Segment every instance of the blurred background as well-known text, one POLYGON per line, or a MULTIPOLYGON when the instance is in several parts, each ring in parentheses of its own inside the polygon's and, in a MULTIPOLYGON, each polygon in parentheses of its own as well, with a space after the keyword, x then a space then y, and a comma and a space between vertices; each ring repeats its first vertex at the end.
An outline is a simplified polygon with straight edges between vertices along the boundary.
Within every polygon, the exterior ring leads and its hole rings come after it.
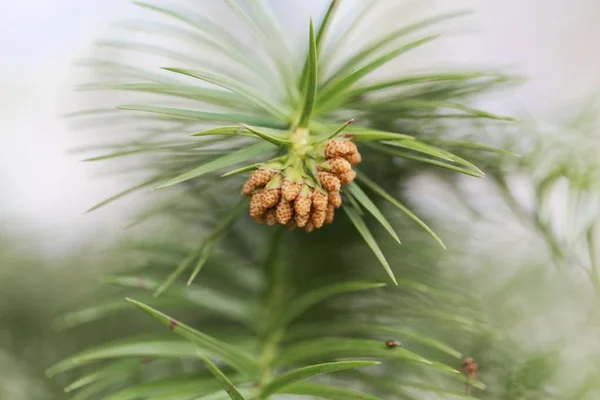
MULTIPOLYGON (((598 184, 584 172, 599 169, 600 131, 596 117, 599 109, 595 96, 600 86, 600 52, 595 38, 600 38, 600 1, 527 0, 429 2, 387 0, 398 5, 398 12, 387 14, 385 20, 368 27, 374 31, 391 29, 417 16, 464 8, 475 11, 465 22, 454 27, 444 42, 411 57, 408 63, 394 68, 415 70, 422 66, 495 66, 527 78, 519 87, 481 101, 495 112, 517 116, 520 120, 510 132, 518 140, 531 137, 538 144, 508 179, 509 193, 502 193, 503 186, 481 182, 446 183, 425 174, 410 180, 410 197, 442 233, 450 249, 439 262, 448 269, 449 279, 484 293, 495 283, 514 278, 514 273, 523 273, 524 287, 513 287, 515 294, 502 301, 518 303, 519 319, 508 319, 506 334, 541 350, 569 341, 569 355, 581 368, 578 378, 593 371, 598 361, 596 301, 588 267, 593 268, 597 237, 580 244, 580 227, 598 219, 598 184), (533 193, 540 176, 548 175, 549 165, 577 165, 571 178, 541 204, 533 193), (534 228, 519 215, 519 210, 529 212, 541 207, 548 223, 534 228), (573 286, 564 287, 558 270, 566 271, 573 286), (568 243, 568 257, 559 246, 568 243)), ((22 0, 0 2, 0 183, 3 191, 0 197, 0 400, 58 398, 61 383, 47 380, 42 373, 49 365, 85 344, 103 337, 103 331, 91 331, 75 339, 54 330, 54 317, 70 309, 94 290, 97 276, 110 269, 111 255, 103 250, 127 236, 128 216, 137 210, 144 193, 86 215, 85 211, 101 200, 130 186, 136 180, 106 173, 105 166, 79 162, 82 156, 71 151, 86 144, 91 137, 61 115, 84 108, 82 96, 72 88, 90 75, 75 64, 78 59, 91 56, 93 42, 112 34, 116 23, 137 18, 140 10, 126 1, 22 0)), ((269 1, 290 29, 296 29, 310 14, 321 14, 325 0, 285 1, 269 1)), ((217 0, 198 0, 206 16, 226 12, 217 0)), ((492 304, 499 299, 489 299, 489 318, 501 318, 492 304)), ((363 0, 348 0, 343 7, 352 8, 363 0)))

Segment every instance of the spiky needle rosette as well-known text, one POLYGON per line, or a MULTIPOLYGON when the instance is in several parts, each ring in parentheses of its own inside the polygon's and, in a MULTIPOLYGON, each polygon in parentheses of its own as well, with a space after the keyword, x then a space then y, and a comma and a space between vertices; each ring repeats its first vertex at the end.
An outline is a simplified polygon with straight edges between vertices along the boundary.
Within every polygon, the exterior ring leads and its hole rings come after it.
MULTIPOLYGON (((136 338, 102 345, 74 355, 49 369, 48 376, 111 358, 151 357, 158 360, 165 374, 139 374, 140 362, 130 359, 102 365, 64 388, 78 398, 220 398, 266 400, 283 394, 343 399, 378 398, 355 390, 376 388, 381 378, 380 396, 404 397, 407 382, 413 391, 415 377, 423 375, 424 389, 446 394, 436 386, 450 378, 463 385, 465 377, 445 362, 462 354, 435 338, 397 327, 395 321, 406 314, 405 307, 397 307, 389 291, 375 296, 370 293, 383 285, 366 282, 341 281, 323 285, 323 277, 364 276, 351 265, 335 265, 343 259, 320 251, 338 252, 347 235, 331 235, 326 246, 315 246, 316 265, 306 265, 313 255, 299 255, 297 250, 312 250, 312 245, 285 240, 281 227, 315 233, 329 223, 353 225, 395 282, 392 271, 367 223, 369 217, 399 242, 396 233, 372 197, 389 202, 439 240, 427 226, 369 175, 374 169, 390 177, 408 162, 482 177, 478 167, 447 149, 494 150, 465 140, 455 142, 430 135, 436 126, 457 117, 459 121, 499 117, 463 104, 470 95, 507 81, 506 77, 476 73, 424 73, 370 80, 368 75, 401 56, 434 40, 436 35, 410 39, 412 35, 457 13, 417 21, 370 39, 364 31, 360 49, 342 43, 354 34, 364 13, 394 2, 354 1, 363 11, 347 13, 341 24, 332 24, 342 0, 332 0, 315 30, 310 23, 307 52, 289 47, 287 26, 283 30, 266 0, 222 0, 248 29, 246 37, 237 37, 230 20, 220 26, 215 15, 207 17, 193 11, 209 9, 196 0, 189 0, 190 10, 156 0, 154 4, 133 0, 137 5, 166 19, 148 21, 148 25, 126 24, 136 35, 125 33, 102 45, 111 47, 108 60, 100 62, 98 71, 110 73, 84 89, 99 88, 156 95, 156 102, 79 113, 105 119, 120 138, 130 122, 140 137, 129 137, 110 154, 94 157, 88 161, 142 155, 144 172, 152 171, 148 180, 99 204, 93 210, 138 189, 183 183, 166 208, 146 215, 159 215, 175 210, 182 221, 173 232, 173 246, 149 242, 140 243, 152 254, 134 276, 114 275, 105 282, 136 290, 153 290, 156 297, 170 288, 190 268, 189 285, 210 260, 214 251, 224 250, 197 288, 173 287, 166 302, 147 304, 129 298, 130 302, 182 339, 136 338), (374 370, 320 382, 310 379, 319 375, 373 365, 373 361, 353 361, 354 357, 402 360, 400 375, 384 364, 374 370), (114 49, 164 57, 164 71, 119 61, 114 49), (161 305, 202 307, 192 327, 152 307, 161 305), (407 337, 413 348, 385 345, 372 337, 391 334, 407 337), (154 267, 161 273, 181 251, 186 251, 164 282, 154 280, 154 267), (255 242, 268 235, 267 257, 255 257, 255 242), (167 360, 183 358, 204 361, 191 363, 183 370, 167 360), (223 177, 241 174, 246 179, 223 179, 214 173, 231 168, 223 177), (358 296, 342 307, 335 297, 340 295, 358 296), (337 35, 328 35, 329 26, 347 27, 337 35), (151 118, 130 115, 120 110, 149 113, 151 118), (262 227, 243 220, 248 212, 262 227), (142 33, 150 33, 143 42, 132 42, 142 33), (154 43, 159 34, 165 34, 166 43, 154 43), (413 352, 427 347, 426 358, 413 352), (181 132, 196 132, 192 140, 181 132), (121 78, 140 80, 123 84, 121 78), (235 333, 234 344, 225 342, 235 333), (257 238, 245 237, 261 231, 257 238), (220 213, 219 206, 232 211, 220 213), (198 243, 187 248, 188 240, 198 243)), ((102 304, 71 313, 63 320, 69 327, 96 320, 122 308, 103 300, 102 304)), ((476 379, 476 364, 465 365, 468 386, 485 389, 476 379)), ((426 298, 439 292, 448 300, 447 286, 431 285, 426 298)), ((446 316, 456 311, 450 303, 433 320, 447 322, 446 316)), ((428 311, 431 302, 417 301, 413 312, 428 311)), ((387 186, 393 189, 398 180, 386 179, 387 186)), ((137 265, 139 246, 132 247, 137 265)), ((401 302, 408 292, 401 290, 401 302)))
MULTIPOLYGON (((167 63, 186 62, 187 68, 165 67, 162 74, 127 68, 128 76, 132 74, 145 81, 139 83, 86 85, 86 88, 113 89, 157 94, 188 103, 189 107, 125 104, 117 109, 156 114, 168 121, 180 122, 176 129, 193 131, 194 142, 168 145, 136 141, 137 148, 126 147, 121 151, 88 159, 92 161, 150 152, 168 152, 166 164, 153 162, 152 167, 159 170, 150 180, 100 203, 95 209, 136 190, 161 182, 159 189, 191 180, 207 180, 215 171, 238 166, 223 176, 249 173, 240 193, 247 197, 248 212, 257 222, 313 231, 334 221, 336 212, 342 210, 391 275, 391 271, 364 219, 368 213, 398 242, 398 237, 369 194, 373 194, 390 203, 422 227, 443 246, 442 242, 428 226, 370 177, 356 169, 366 155, 376 154, 379 158, 399 159, 480 177, 484 172, 463 157, 418 138, 422 131, 401 121, 428 119, 433 124, 440 120, 472 118, 503 120, 510 119, 461 104, 469 93, 476 93, 511 81, 508 77, 494 73, 425 73, 402 77, 395 76, 375 82, 367 80, 373 72, 411 51, 435 40, 440 35, 425 35, 415 40, 407 40, 408 34, 416 33, 442 20, 458 17, 462 13, 450 13, 414 23, 366 43, 363 48, 343 55, 343 60, 335 60, 334 54, 323 54, 325 41, 328 49, 342 48, 347 34, 329 37, 328 28, 336 17, 337 1, 333 1, 315 29, 310 21, 307 53, 290 51, 280 28, 264 9, 249 10, 234 0, 225 1, 247 26, 260 46, 250 51, 233 37, 229 29, 170 7, 138 2, 139 6, 180 23, 204 44, 209 40, 218 57, 205 62, 172 48, 163 53, 167 63), (363 124, 351 124, 352 120, 340 125, 343 115, 354 116, 363 124), (396 127, 410 132, 393 131, 396 127)), ((468 141, 436 141, 450 148, 491 151, 496 149, 468 141)), ((146 44, 117 43, 117 47, 155 53, 159 49, 146 44)), ((348 29, 355 29, 358 24, 348 23, 348 29)))

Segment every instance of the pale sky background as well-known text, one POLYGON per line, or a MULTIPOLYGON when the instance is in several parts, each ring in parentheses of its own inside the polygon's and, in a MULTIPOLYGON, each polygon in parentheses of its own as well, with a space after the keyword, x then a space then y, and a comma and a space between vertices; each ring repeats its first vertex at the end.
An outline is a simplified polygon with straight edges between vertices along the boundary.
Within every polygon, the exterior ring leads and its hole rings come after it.
MULTIPOLYGON (((95 178, 96 167, 76 162, 79 157, 67 154, 77 134, 59 115, 76 106, 70 93, 74 70, 73 60, 87 50, 94 39, 103 38, 112 23, 135 16, 140 10, 123 0, 0 0, 0 225, 0 234, 36 233, 46 248, 66 248, 78 245, 100 234, 105 236, 120 235, 123 227, 122 212, 132 204, 115 204, 96 213, 83 215, 84 210, 128 185, 117 178, 95 178)), ((466 33, 454 38, 430 59, 419 59, 425 65, 443 60, 453 63, 484 65, 510 65, 513 69, 530 77, 529 82, 514 92, 507 101, 526 109, 538 118, 544 118, 545 113, 600 87, 600 1, 596 0, 457 0, 450 3, 453 8, 473 8, 477 15, 469 19, 476 25, 463 27, 466 33)), ((274 4, 289 16, 308 15, 310 10, 319 11, 325 2, 321 0, 274 0, 274 4)), ((411 20, 390 14, 390 19, 404 25, 411 20)), ((220 0, 197 0, 207 7, 220 0)), ((448 10, 448 2, 439 1, 448 10)), ((386 24, 374 25, 375 30, 386 24)), ((431 13, 439 11, 432 6, 431 13)))

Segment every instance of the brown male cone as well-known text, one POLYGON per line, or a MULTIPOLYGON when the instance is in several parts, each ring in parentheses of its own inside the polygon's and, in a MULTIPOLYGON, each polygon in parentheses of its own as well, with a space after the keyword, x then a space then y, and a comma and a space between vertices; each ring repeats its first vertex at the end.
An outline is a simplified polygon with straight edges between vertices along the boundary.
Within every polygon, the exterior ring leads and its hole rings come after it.
POLYGON ((324 225, 326 218, 327 214, 327 210, 320 210, 314 209, 311 215, 311 221, 314 225, 314 227, 318 229, 322 227, 324 225))
POLYGON ((335 214, 335 207, 331 204, 329 204, 326 211, 325 223, 327 224, 331 224, 333 222, 335 214))
POLYGON ((305 226, 309 221, 310 217, 310 214, 308 213, 304 215, 303 215, 296 213, 294 216, 295 221, 297 226, 301 228, 305 226))
POLYGON ((259 191, 254 193, 250 199, 249 206, 249 211, 251 216, 255 218, 259 217, 264 214, 265 209, 262 205, 262 195, 261 191, 259 191))
POLYGON ((278 189, 265 189, 262 191, 261 200, 262 206, 266 209, 273 207, 279 202, 280 196, 280 190, 278 189))
POLYGON ((295 183, 285 179, 284 180, 281 187, 281 193, 284 199, 290 202, 295 200, 299 194, 302 188, 302 183, 295 183))
POLYGON ((351 165, 355 165, 359 164, 362 160, 362 158, 361 154, 357 151, 358 152, 355 152, 345 156, 344 157, 351 165))
POLYGON ((283 198, 279 202, 276 207, 276 214, 278 222, 282 225, 286 225, 293 217, 293 209, 291 204, 287 200, 283 198))
POLYGON ((338 157, 328 160, 327 164, 328 164, 332 173, 339 176, 347 172, 352 170, 352 167, 349 161, 344 158, 338 157))
POLYGON ((274 208, 270 208, 266 213, 266 219, 267 225, 272 226, 276 225, 278 221, 277 222, 277 217, 276 212, 274 208))
POLYGON ((310 212, 312 204, 312 201, 310 197, 299 196, 294 203, 294 209, 297 215, 308 215, 310 212))
POLYGON ((328 142, 325 151, 325 157, 330 158, 340 157, 350 153, 351 151, 351 146, 347 144, 350 141, 344 140, 339 140, 333 139, 328 142))
POLYGON ((292 229, 296 227, 302 227, 308 232, 322 227, 325 223, 329 224, 333 222, 336 208, 340 208, 342 204, 341 187, 354 181, 356 177, 356 173, 351 166, 360 163, 362 158, 355 144, 348 138, 330 139, 323 147, 316 147, 326 159, 316 166, 318 184, 311 179, 309 171, 314 171, 314 160, 301 158, 301 165, 289 165, 282 170, 275 170, 260 168, 255 170, 243 186, 241 192, 250 196, 249 205, 250 215, 260 223, 265 222, 271 226, 278 224, 284 225, 292 229))
POLYGON ((349 171, 345 172, 342 174, 338 175, 339 181, 340 179, 341 184, 348 184, 352 182, 353 182, 356 177, 356 173, 354 170, 350 169, 349 171))
POLYGON ((341 183, 339 178, 335 175, 331 173, 324 171, 319 171, 317 172, 320 183, 328 192, 339 191, 341 187, 341 183))
POLYGON ((342 199, 341 195, 339 191, 333 191, 329 192, 329 204, 333 205, 336 208, 340 208, 342 204, 342 199))
POLYGON ((328 194, 323 192, 319 189, 315 188, 313 192, 312 199, 312 204, 315 209, 320 210, 324 210, 327 208, 328 200, 328 194))
POLYGON ((357 153, 359 153, 356 144, 350 140, 349 140, 346 142, 349 149, 349 151, 346 156, 357 153))
POLYGON ((256 187, 264 186, 273 178, 276 172, 272 170, 261 169, 257 169, 252 174, 248 181, 256 187))
POLYGON ((250 195, 254 190, 255 189, 255 185, 249 180, 247 180, 244 184, 242 188, 241 193, 244 195, 250 195))

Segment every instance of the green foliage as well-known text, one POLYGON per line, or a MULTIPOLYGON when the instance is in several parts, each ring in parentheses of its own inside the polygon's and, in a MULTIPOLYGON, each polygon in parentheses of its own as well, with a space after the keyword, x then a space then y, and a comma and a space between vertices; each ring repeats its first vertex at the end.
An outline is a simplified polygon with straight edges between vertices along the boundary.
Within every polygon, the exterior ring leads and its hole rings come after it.
POLYGON ((234 385, 227 377, 209 358, 202 356, 202 360, 203 360, 207 367, 221 384, 232 400, 244 400, 244 397, 240 393, 235 387, 234 385))
POLYGON ((308 128, 310 121, 311 114, 314 109, 317 95, 318 79, 318 57, 317 46, 312 19, 310 25, 309 48, 306 63, 306 69, 305 80, 301 82, 301 88, 304 88, 304 102, 300 116, 298 126, 302 128, 308 128))

